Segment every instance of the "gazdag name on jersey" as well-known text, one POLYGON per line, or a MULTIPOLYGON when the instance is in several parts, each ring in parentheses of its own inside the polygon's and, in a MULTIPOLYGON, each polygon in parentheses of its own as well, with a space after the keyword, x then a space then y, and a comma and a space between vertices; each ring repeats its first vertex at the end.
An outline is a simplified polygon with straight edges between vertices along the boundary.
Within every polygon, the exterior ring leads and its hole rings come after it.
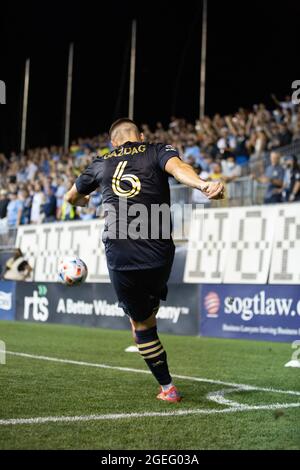
POLYGON ((117 149, 116 149, 109 153, 104 155, 103 158, 106 159, 113 157, 120 157, 124 155, 126 156, 131 155, 141 154, 145 152, 147 147, 145 144, 140 144, 142 145, 130 147, 122 146, 117 149))
POLYGON ((106 254, 109 268, 118 270, 139 269, 149 269, 162 266, 174 256, 174 246, 171 235, 171 223, 169 237, 163 236, 162 219, 158 220, 159 227, 151 228, 151 206, 156 205, 162 205, 170 207, 170 193, 168 181, 168 175, 165 171, 165 165, 170 158, 178 157, 179 153, 175 148, 169 145, 134 142, 127 142, 102 157, 97 157, 80 176, 75 182, 77 190, 80 194, 89 194, 100 185, 106 217, 105 227, 102 238, 105 245, 106 254), (132 240, 123 229, 128 227, 137 216, 139 208, 147 209, 148 237, 143 230, 140 238, 132 240), (149 236, 153 232, 158 233, 158 237, 154 239, 149 236), (126 206, 126 211, 119 209, 126 206))

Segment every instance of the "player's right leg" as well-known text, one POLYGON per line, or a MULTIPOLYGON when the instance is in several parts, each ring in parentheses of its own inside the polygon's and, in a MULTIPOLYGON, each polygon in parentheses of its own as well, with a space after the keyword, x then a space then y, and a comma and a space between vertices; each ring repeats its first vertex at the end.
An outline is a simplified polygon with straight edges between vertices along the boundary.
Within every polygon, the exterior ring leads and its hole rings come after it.
POLYGON ((176 388, 173 384, 169 371, 166 353, 161 343, 157 333, 156 316, 159 306, 160 297, 165 298, 167 292, 166 283, 168 272, 165 280, 163 269, 161 274, 160 270, 141 270, 139 271, 110 271, 110 276, 118 297, 119 303, 129 317, 131 322, 134 338, 140 354, 146 363, 153 375, 161 386, 161 391, 157 398, 167 401, 174 402, 180 401, 180 396, 176 388))

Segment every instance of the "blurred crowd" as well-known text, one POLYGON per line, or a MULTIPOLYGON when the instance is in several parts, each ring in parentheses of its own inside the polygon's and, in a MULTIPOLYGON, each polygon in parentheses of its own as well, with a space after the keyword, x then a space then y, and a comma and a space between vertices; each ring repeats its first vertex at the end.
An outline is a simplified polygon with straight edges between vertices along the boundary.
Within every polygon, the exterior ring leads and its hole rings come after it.
MULTIPOLYGON (((238 178, 245 175, 266 186, 264 203, 268 203, 300 200, 300 172, 296 155, 282 155, 275 150, 300 140, 300 107, 294 104, 288 95, 282 102, 273 95, 274 109, 269 111, 264 104, 255 105, 251 111, 240 108, 234 115, 222 116, 218 114, 198 120, 193 124, 183 119, 172 117, 168 126, 158 122, 153 130, 146 123, 141 126, 146 141, 167 143, 177 147, 183 160, 191 164, 203 180, 221 180, 226 184, 230 198, 230 185, 238 178)), ((101 134, 93 138, 82 138, 72 142, 68 152, 64 152, 62 147, 39 148, 28 150, 24 156, 12 153, 8 157, 0 153, 0 218, 12 228, 22 224, 35 224, 60 220, 89 220, 98 216, 102 201, 100 190, 96 190, 91 196, 88 208, 75 208, 64 200, 64 195, 84 168, 98 155, 102 155, 111 150, 108 134, 101 134)), ((200 193, 197 202, 202 202, 200 193)))

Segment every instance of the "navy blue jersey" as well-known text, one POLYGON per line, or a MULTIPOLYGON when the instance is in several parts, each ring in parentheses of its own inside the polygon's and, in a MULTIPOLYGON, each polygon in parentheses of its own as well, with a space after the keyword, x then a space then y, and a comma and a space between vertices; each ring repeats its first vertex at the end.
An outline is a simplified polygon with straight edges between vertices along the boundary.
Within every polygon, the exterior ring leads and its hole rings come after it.
POLYGON ((102 238, 104 243, 109 268, 115 270, 125 270, 152 269, 169 263, 174 254, 174 244, 171 236, 170 193, 167 174, 164 169, 168 160, 179 155, 179 151, 170 145, 139 142, 127 142, 106 155, 96 158, 75 182, 77 190, 80 194, 89 194, 100 186, 102 194, 106 220, 102 238))

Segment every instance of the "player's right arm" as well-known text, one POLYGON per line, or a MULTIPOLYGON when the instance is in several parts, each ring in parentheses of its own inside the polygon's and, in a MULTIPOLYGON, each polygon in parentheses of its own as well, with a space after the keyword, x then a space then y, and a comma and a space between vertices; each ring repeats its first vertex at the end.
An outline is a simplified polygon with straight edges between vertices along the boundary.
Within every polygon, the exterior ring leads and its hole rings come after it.
POLYGON ((66 201, 75 206, 84 207, 88 205, 89 199, 89 194, 99 187, 101 181, 102 175, 101 163, 99 159, 95 159, 85 170, 77 179, 70 190, 66 193, 65 198, 66 201))
POLYGON ((169 159, 166 163, 165 167, 165 171, 171 175, 179 182, 193 188, 198 189, 204 193, 209 199, 218 199, 223 198, 224 190, 224 186, 222 182, 208 182, 201 180, 197 174, 192 167, 188 164, 184 162, 177 157, 174 157, 169 159))
POLYGON ((66 193, 65 198, 65 200, 74 206, 78 206, 83 207, 87 206, 89 201, 90 196, 88 195, 81 194, 77 191, 77 187, 74 183, 70 190, 66 193))

